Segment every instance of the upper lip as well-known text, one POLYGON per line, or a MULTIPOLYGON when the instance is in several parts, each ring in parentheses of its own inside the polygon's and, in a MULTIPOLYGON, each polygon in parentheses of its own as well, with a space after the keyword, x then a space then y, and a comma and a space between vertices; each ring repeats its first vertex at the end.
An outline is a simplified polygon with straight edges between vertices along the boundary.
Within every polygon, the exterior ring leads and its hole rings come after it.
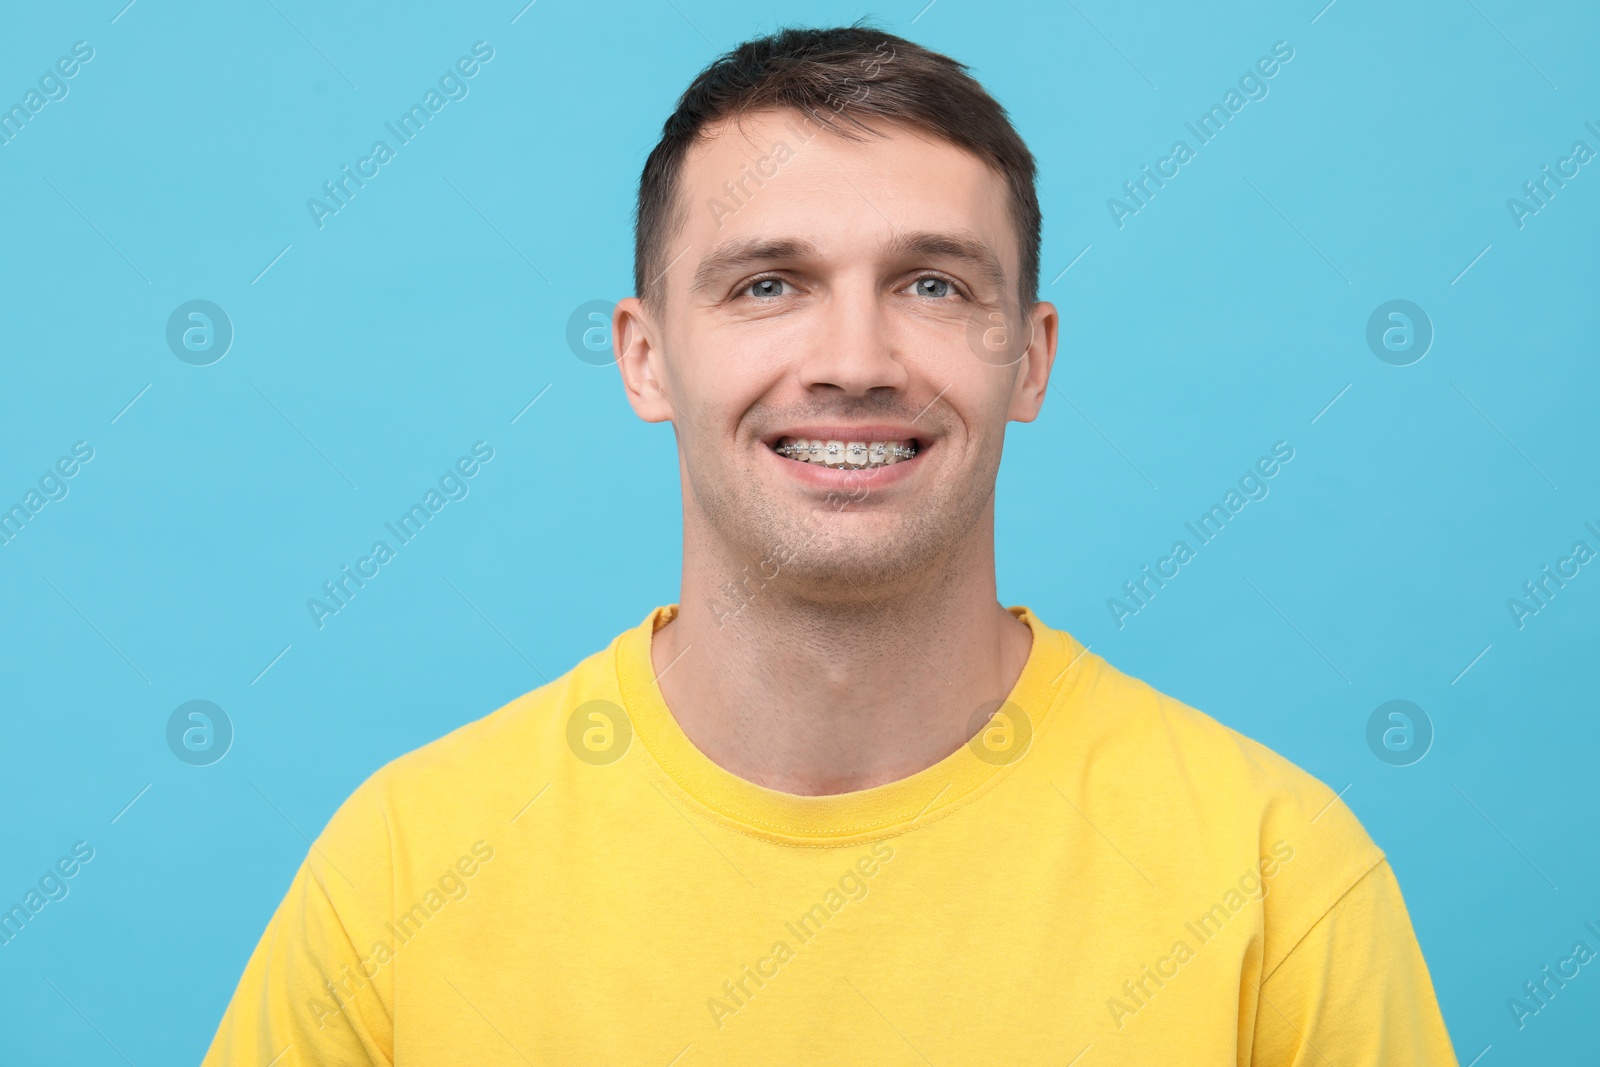
POLYGON ((785 429, 762 438, 764 443, 772 447, 785 437, 813 440, 836 440, 845 442, 900 441, 914 441, 920 446, 926 444, 929 439, 926 435, 920 435, 907 424, 873 424, 861 425, 823 424, 809 424, 785 429))

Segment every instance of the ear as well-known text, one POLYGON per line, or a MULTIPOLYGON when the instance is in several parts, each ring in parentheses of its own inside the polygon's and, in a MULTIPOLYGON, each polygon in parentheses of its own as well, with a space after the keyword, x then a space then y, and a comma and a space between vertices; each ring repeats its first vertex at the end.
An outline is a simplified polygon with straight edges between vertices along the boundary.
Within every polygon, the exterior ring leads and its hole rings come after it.
POLYGON ((664 353, 659 341, 659 333, 653 317, 639 297, 630 296, 618 302, 613 311, 612 330, 613 346, 628 402, 638 416, 647 423, 669 421, 674 408, 662 387, 662 377, 664 353))
POLYGON ((1020 363, 1021 371, 1016 378, 1007 418, 1012 421, 1031 422, 1036 418, 1042 406, 1057 348, 1059 315, 1053 304, 1041 301, 1035 304, 1030 314, 1030 339, 1024 356, 1020 363))

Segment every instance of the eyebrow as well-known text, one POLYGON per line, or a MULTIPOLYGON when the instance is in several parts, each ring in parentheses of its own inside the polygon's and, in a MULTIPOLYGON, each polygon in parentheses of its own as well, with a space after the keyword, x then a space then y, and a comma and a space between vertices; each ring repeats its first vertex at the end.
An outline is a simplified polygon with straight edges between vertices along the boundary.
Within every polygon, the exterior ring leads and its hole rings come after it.
POLYGON ((907 257, 936 257, 954 259, 967 263, 977 270, 978 274, 1002 293, 1006 291, 1007 280, 1003 266, 991 248, 974 234, 968 231, 952 232, 915 231, 896 235, 883 250, 892 255, 907 257))
MULTIPOLYGON (((1006 275, 1002 264, 990 247, 971 232, 912 231, 897 234, 880 248, 881 253, 894 257, 935 257, 959 260, 972 266, 982 278, 1002 292, 1006 291, 1006 275)), ((697 293, 707 289, 716 278, 740 269, 775 260, 791 260, 817 257, 819 251, 814 243, 802 238, 766 238, 749 237, 732 239, 718 246, 700 262, 690 286, 690 293, 697 293)))
POLYGON ((732 239, 718 246, 700 262, 690 286, 690 293, 702 292, 719 276, 764 262, 788 259, 801 259, 815 256, 818 250, 813 242, 799 238, 762 238, 748 237, 732 239))

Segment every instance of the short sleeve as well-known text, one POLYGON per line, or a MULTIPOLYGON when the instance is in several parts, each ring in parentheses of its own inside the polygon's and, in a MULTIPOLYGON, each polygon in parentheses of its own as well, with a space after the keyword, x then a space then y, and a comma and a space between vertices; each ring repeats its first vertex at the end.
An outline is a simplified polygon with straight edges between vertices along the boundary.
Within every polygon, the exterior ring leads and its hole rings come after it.
POLYGON ((377 786, 374 775, 344 803, 307 854, 250 957, 201 1067, 375 1067, 392 1063, 392 967, 378 953, 365 951, 388 918, 392 881, 386 820, 376 798, 377 786))
POLYGON ((1397 1067, 1457 1067, 1457 1062, 1397 880, 1386 858, 1361 877, 1313 926, 1260 986, 1251 1067, 1397 1067))

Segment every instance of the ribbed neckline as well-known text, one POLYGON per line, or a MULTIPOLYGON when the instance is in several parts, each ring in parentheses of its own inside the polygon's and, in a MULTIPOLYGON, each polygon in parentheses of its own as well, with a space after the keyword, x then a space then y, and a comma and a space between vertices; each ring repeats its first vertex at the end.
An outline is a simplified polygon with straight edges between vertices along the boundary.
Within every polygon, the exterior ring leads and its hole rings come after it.
POLYGON ((1025 713, 1033 735, 1021 758, 999 763, 981 759, 967 744, 928 768, 901 780, 860 791, 824 796, 801 796, 770 789, 743 779, 716 764, 693 744, 670 711, 657 684, 651 653, 652 635, 676 615, 678 604, 658 606, 637 626, 619 635, 615 648, 618 684, 633 729, 664 784, 709 816, 741 832, 789 844, 831 847, 887 836, 933 821, 978 798, 1026 759, 1041 738, 1064 691, 1073 688, 1090 658, 1072 635, 1049 627, 1023 605, 1006 609, 1031 629, 1032 643, 1027 660, 1007 700, 1025 713))

